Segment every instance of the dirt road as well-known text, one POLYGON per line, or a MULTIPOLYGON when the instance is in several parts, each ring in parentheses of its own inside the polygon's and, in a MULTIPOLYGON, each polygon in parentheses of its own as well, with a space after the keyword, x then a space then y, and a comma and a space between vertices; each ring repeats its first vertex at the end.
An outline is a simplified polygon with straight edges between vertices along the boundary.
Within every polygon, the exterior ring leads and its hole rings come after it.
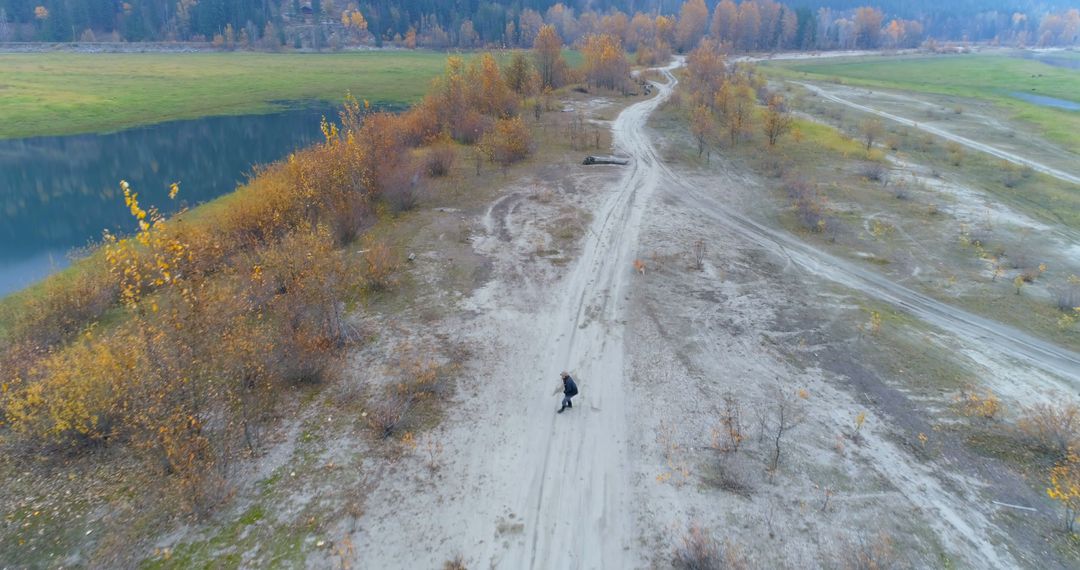
POLYGON ((828 100, 860 111, 882 117, 906 126, 919 129, 978 151, 983 152, 1013 163, 1029 167, 1035 170, 1073 184, 1080 184, 1080 176, 1054 168, 1041 163, 968 138, 957 135, 946 130, 853 102, 835 95, 821 86, 799 82, 798 84, 828 100))
POLYGON ((515 479, 525 482, 520 499, 528 533, 522 550, 504 559, 516 568, 631 568, 636 557, 630 552, 635 534, 630 526, 626 416, 624 377, 623 310, 626 280, 630 278, 644 206, 659 182, 660 174, 653 157, 639 154, 646 145, 644 127, 649 114, 668 97, 676 81, 668 69, 663 70, 670 82, 660 87, 656 97, 625 109, 614 123, 616 149, 637 159, 596 213, 580 258, 563 280, 562 302, 550 318, 547 337, 538 348, 546 356, 543 379, 556 379, 560 368, 570 368, 580 377, 583 395, 573 413, 555 418, 550 397, 535 402, 529 409, 531 431, 523 444, 532 448, 515 479))

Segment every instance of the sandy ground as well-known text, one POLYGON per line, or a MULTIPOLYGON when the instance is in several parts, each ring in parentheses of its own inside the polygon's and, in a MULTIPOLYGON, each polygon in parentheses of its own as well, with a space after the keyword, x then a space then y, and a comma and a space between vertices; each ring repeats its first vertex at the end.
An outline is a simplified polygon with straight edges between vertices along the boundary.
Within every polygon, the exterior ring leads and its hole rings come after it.
POLYGON ((645 121, 669 94, 675 77, 653 98, 630 106, 612 123, 616 152, 633 158, 628 167, 601 167, 565 181, 525 179, 510 186, 478 222, 475 252, 492 260, 490 280, 462 303, 454 334, 473 350, 446 418, 427 438, 441 446, 437 462, 414 453, 379 473, 358 524, 349 527, 355 568, 432 568, 460 554, 469 568, 666 568, 687 525, 697 520, 751 567, 839 567, 857 551, 888 550, 901 567, 1068 567, 1045 544, 1039 532, 1054 515, 1046 500, 1007 468, 970 456, 954 438, 937 434, 921 396, 862 364, 860 352, 874 350, 848 323, 866 297, 890 304, 927 322, 949 344, 1048 393, 1077 391, 1080 356, 1000 324, 966 313, 821 251, 753 219, 753 182, 735 175, 711 179, 663 163, 645 121), (578 247, 550 255, 554 201, 587 210, 592 218, 578 247), (740 407, 745 441, 737 452, 719 453, 713 444, 725 395, 740 407), (556 416, 558 371, 574 373, 582 390, 572 411, 556 416), (770 471, 780 403, 793 422, 776 471, 770 471), (690 253, 698 240, 708 244, 702 270, 693 269, 690 253), (992 501, 1036 508, 1029 521, 992 501), (869 413, 865 429, 852 436, 852 421, 860 411, 869 413))

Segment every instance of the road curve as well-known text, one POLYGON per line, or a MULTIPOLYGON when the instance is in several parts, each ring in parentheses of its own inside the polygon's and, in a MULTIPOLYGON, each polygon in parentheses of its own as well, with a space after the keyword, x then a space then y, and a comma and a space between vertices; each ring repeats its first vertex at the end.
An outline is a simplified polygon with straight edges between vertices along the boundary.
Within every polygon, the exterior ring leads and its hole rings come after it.
POLYGON ((860 104, 837 96, 816 85, 800 82, 795 82, 803 87, 830 101, 864 112, 876 115, 907 126, 928 132, 940 137, 1013 163, 1023 165, 1066 182, 1080 185, 1080 177, 1000 149, 965 137, 960 136, 945 130, 860 104))
POLYGON ((640 160, 660 166, 666 181, 681 188, 681 192, 668 192, 674 199, 692 202, 701 212, 734 229, 754 243, 796 264, 809 272, 851 288, 890 304, 956 336, 968 343, 981 347, 984 353, 1003 355, 1057 376, 1075 393, 1080 391, 1080 354, 1034 336, 1013 327, 968 312, 898 284, 874 271, 820 250, 786 232, 768 227, 734 210, 718 198, 715 193, 690 181, 660 161, 646 137, 634 138, 642 145, 634 153, 640 160))

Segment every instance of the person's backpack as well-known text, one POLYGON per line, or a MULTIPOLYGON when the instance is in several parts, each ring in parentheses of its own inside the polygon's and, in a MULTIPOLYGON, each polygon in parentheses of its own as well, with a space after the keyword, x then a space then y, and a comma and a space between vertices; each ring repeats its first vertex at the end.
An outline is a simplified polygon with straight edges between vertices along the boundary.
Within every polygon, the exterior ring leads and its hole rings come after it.
POLYGON ((574 396, 578 395, 579 391, 576 383, 572 377, 568 377, 567 382, 567 396, 574 396))

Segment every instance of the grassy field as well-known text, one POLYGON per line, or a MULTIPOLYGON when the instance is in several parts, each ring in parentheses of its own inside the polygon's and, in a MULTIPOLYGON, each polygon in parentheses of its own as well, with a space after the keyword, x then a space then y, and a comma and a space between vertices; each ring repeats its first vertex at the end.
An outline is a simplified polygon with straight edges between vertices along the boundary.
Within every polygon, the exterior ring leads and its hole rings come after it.
POLYGON ((1014 118, 1034 124, 1051 139, 1076 152, 1080 152, 1080 113, 1041 106, 1018 99, 1011 93, 1021 91, 1080 103, 1080 72, 1027 59, 1002 55, 955 55, 957 56, 871 57, 850 58, 841 60, 770 62, 760 68, 791 79, 821 80, 873 87, 966 97, 991 101, 1007 110, 1014 118))
MULTIPOLYGON (((428 90, 429 80, 444 71, 447 53, 420 51, 371 51, 333 54, 210 53, 182 54, 0 54, 0 138, 104 132, 159 122, 215 115, 247 114, 272 111, 286 101, 313 100, 339 102, 346 92, 375 103, 406 104, 417 101, 428 90)), ((577 54, 567 53, 568 60, 574 65, 577 54)))

